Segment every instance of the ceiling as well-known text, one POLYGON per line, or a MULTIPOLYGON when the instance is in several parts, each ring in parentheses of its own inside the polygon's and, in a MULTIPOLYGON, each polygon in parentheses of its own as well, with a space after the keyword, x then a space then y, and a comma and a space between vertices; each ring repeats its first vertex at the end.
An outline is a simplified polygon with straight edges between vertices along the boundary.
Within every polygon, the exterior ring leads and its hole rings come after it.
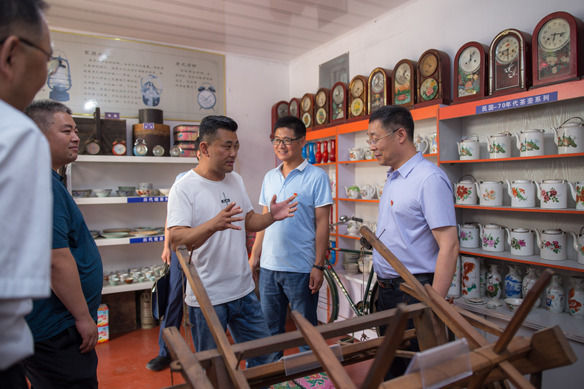
POLYGON ((215 51, 262 57, 286 62, 307 52, 365 23, 405 2, 405 0, 46 0, 50 5, 47 16, 51 28, 61 28, 161 42, 215 51))

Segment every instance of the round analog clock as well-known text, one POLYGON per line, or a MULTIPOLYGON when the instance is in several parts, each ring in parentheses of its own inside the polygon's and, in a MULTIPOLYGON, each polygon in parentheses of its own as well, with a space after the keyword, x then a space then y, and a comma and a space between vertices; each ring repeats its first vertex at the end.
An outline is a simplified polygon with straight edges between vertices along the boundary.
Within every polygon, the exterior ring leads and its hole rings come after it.
POLYGON ((396 70, 395 75, 395 79, 396 83, 401 85, 409 83, 411 78, 411 72, 410 68, 407 63, 402 63, 396 70))
POLYGON ((560 49, 568 43, 570 39, 570 26, 566 19, 560 18, 554 18, 545 23, 538 33, 538 44, 544 49, 550 51, 555 51, 560 49))
POLYGON ((324 106, 324 105, 326 102, 326 94, 325 92, 321 90, 316 96, 315 99, 316 105, 320 107, 324 106))
POLYGON ((312 121, 310 113, 306 112, 302 115, 302 120, 306 128, 311 127, 312 123, 312 121))
POLYGON ((306 96, 302 99, 301 104, 301 106, 303 111, 308 111, 311 107, 311 101, 309 97, 307 96, 306 96))
POLYGON ((298 117, 299 113, 299 109, 298 104, 296 100, 294 100, 290 102, 289 109, 290 115, 297 117, 298 117))
POLYGON ((420 89, 420 95, 424 101, 432 100, 437 95, 438 91, 438 84, 436 80, 432 78, 426 78, 422 83, 420 89))
POLYGON ((378 71, 373 77, 371 83, 371 90, 375 93, 380 93, 383 91, 384 83, 384 77, 382 73, 378 71))
POLYGON ((288 104, 286 103, 282 103, 277 106, 277 114, 278 118, 281 118, 288 115, 288 104))
POLYGON ((362 93, 364 89, 364 85, 362 80, 360 79, 355 79, 351 86, 351 93, 353 97, 359 97, 362 93))
POLYGON ((460 53, 459 60, 459 66, 464 72, 468 73, 472 73, 476 72, 479 68, 481 64, 481 58, 480 53, 478 48, 474 46, 469 46, 460 53))
POLYGON ((499 41, 496 47, 495 51, 495 55, 497 62, 504 65, 510 63, 516 59, 519 54, 520 47, 520 43, 516 37, 512 35, 508 35, 499 41))
POLYGON ((438 61, 437 57, 433 54, 431 53, 427 53, 420 61, 420 72, 422 76, 427 77, 433 74, 436 70, 438 65, 438 61))
POLYGON ((112 145, 112 153, 119 156, 126 155, 127 150, 126 143, 124 140, 115 140, 112 145))
POLYGON ((364 108, 364 104, 361 98, 355 98, 352 102, 350 107, 351 113, 354 117, 359 116, 363 113, 364 108))
POLYGON ((342 85, 337 85, 333 90, 332 94, 332 98, 333 100, 336 104, 340 104, 343 102, 344 96, 344 89, 342 85))
POLYGON ((315 117, 316 115, 315 120, 317 125, 322 125, 326 123, 327 117, 327 113, 325 109, 326 108, 319 108, 317 111, 315 117))

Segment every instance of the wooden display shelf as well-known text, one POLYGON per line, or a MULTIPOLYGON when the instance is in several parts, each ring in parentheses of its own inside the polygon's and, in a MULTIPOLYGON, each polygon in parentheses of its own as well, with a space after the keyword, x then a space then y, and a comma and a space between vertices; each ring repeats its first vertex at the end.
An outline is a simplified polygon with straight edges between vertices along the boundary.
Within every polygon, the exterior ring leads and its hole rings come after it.
POLYGON ((512 262, 527 264, 538 266, 553 268, 584 273, 584 264, 578 263, 576 259, 570 259, 559 261, 555 261, 545 260, 536 255, 532 256, 514 256, 508 251, 498 252, 486 251, 478 248, 474 249, 466 248, 461 248, 459 252, 462 255, 469 255, 512 262))
POLYGON ((377 199, 360 199, 342 198, 337 199, 340 201, 354 202, 371 203, 379 203, 379 200, 377 199))
MULTIPOLYGON (((475 112, 478 106, 496 103, 509 100, 527 98, 548 93, 557 92, 558 96, 555 102, 559 102, 584 96, 584 80, 578 80, 576 81, 566 82, 538 88, 531 89, 527 91, 482 99, 475 101, 447 106, 440 107, 438 114, 440 120, 451 119, 490 113, 491 112, 479 113, 475 112)), ((510 108, 503 110, 499 110, 494 112, 501 112, 523 108, 532 107, 532 105, 522 107, 510 108)), ((548 104, 546 101, 541 104, 548 104)))
POLYGON ((126 292, 131 291, 147 290, 152 289, 154 282, 152 281, 147 281, 145 282, 141 282, 128 284, 112 285, 107 285, 103 286, 102 291, 102 295, 109 294, 126 292))
POLYGON ((518 161, 546 159, 568 158, 573 157, 583 157, 584 153, 575 153, 571 154, 556 154, 539 156, 523 157, 500 158, 498 159, 488 159, 466 160, 440 160, 440 164, 465 164, 482 163, 495 162, 518 161))
POLYGON ((466 209, 471 209, 493 211, 506 211, 519 212, 542 213, 567 214, 584 215, 584 210, 568 209, 548 209, 533 207, 535 208, 523 208, 507 206, 489 206, 471 205, 455 204, 455 208, 466 209))
POLYGON ((93 163, 97 162, 112 163, 161 163, 165 164, 172 163, 193 165, 197 163, 196 158, 192 157, 161 157, 139 156, 125 156, 103 155, 79 155, 75 162, 75 163, 84 162, 89 162, 93 163))

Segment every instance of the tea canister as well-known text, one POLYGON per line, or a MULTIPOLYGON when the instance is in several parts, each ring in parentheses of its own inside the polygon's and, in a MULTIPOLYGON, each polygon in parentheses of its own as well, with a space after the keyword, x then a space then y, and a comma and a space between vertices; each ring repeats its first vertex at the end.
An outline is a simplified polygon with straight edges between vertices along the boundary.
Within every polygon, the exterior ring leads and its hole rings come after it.
POLYGON ((511 158, 511 150, 512 140, 513 136, 508 132, 502 132, 497 134, 488 136, 487 139, 488 145, 489 159, 507 158, 511 158))
POLYGON ((577 252, 577 257, 578 263, 583 264, 584 264, 584 225, 580 230, 579 235, 574 234, 576 233, 571 232, 571 234, 573 238, 573 246, 574 248, 577 252))
POLYGON ((486 251, 499 252, 504 251, 505 230, 502 226, 494 224, 486 224, 485 226, 480 228, 480 232, 482 245, 482 249, 486 251))
POLYGON ((541 183, 535 182, 537 189, 537 196, 540 201, 540 207, 548 209, 558 209, 567 208, 567 196, 568 186, 566 180, 554 179, 549 179, 547 180, 543 180, 541 183))
POLYGON ((459 156, 459 160, 475 160, 480 158, 480 144, 477 136, 472 136, 468 137, 463 137, 457 144, 459 156))
POLYGON ((480 280, 480 263, 478 258, 470 256, 461 256, 461 281, 462 295, 465 300, 476 301, 480 299, 480 290, 479 286, 480 280))
POLYGON ((534 240, 533 231, 525 228, 515 228, 508 232, 507 241, 510 247, 510 251, 512 255, 521 256, 530 256, 534 255, 534 240))
POLYGON ((580 117, 572 117, 563 122, 559 127, 554 129, 555 135, 554 141, 558 148, 558 154, 565 154, 580 153, 584 152, 584 120, 580 117))
POLYGON ((454 195, 455 193, 455 202, 458 204, 472 205, 476 205, 478 201, 477 193, 475 189, 475 185, 476 181, 473 176, 467 176, 463 176, 458 182, 455 186, 454 195), (470 177, 466 179, 465 177, 470 177))
POLYGON ((515 133, 516 138, 517 146, 520 152, 520 157, 536 156, 540 156, 544 155, 544 129, 530 129, 528 130, 523 130, 518 133, 515 133))
POLYGON ((514 180, 510 182, 506 179, 507 188, 507 192, 511 199, 511 207, 519 207, 526 208, 535 207, 536 189, 535 182, 528 180, 514 180))
POLYGON ((480 205, 485 206, 501 206, 503 203, 503 181, 481 181, 478 183, 474 183, 477 195, 479 198, 480 205))
POLYGON ((584 181, 580 181, 575 183, 568 182, 568 183, 572 197, 576 203, 575 209, 584 209, 584 181))
POLYGON ((568 313, 573 316, 577 316, 584 319, 584 277, 570 277, 571 285, 568 291, 568 313))
POLYGON ((565 260, 567 259, 566 244, 566 233, 559 229, 550 229, 541 231, 537 230, 536 231, 537 242, 540 249, 540 256, 542 259, 554 261, 565 260))
POLYGON ((565 293, 563 288, 561 276, 556 274, 552 276, 552 280, 550 286, 546 289, 545 306, 546 310, 551 312, 560 313, 564 311, 565 299, 565 293))
POLYGON ((466 223, 459 226, 459 241, 460 247, 467 248, 478 248, 480 244, 480 232, 479 225, 475 223, 466 223))

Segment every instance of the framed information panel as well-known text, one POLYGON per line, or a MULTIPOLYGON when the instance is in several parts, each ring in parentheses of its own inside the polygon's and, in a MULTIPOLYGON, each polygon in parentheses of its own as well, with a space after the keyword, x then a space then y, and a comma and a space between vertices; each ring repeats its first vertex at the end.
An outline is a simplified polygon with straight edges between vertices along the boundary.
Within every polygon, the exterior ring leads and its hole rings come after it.
POLYGON ((76 115, 92 114, 96 106, 100 107, 102 112, 118 112, 121 117, 134 118, 138 117, 138 109, 155 108, 163 110, 165 120, 188 121, 199 121, 205 116, 212 114, 225 114, 225 56, 209 52, 119 38, 64 32, 52 30, 51 34, 55 57, 59 58, 59 65, 55 73, 49 76, 45 85, 37 94, 36 99, 50 99, 60 101, 69 106, 76 115))

